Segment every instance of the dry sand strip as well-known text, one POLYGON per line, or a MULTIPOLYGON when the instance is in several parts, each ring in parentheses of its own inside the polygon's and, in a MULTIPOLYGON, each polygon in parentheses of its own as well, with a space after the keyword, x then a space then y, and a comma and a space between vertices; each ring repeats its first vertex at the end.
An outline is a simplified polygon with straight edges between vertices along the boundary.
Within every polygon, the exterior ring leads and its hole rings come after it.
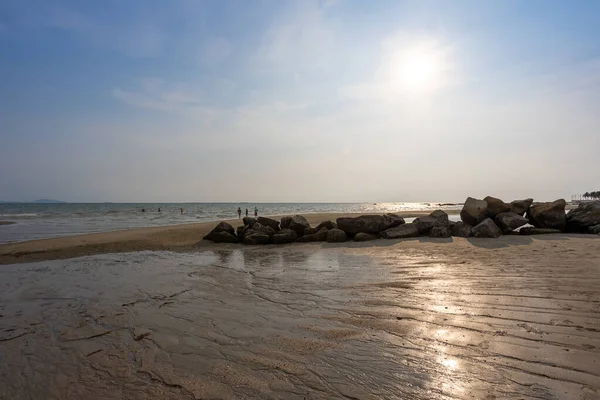
MULTIPOLYGON (((0 265, 57 259, 65 259, 87 255, 150 250, 159 250, 182 251, 199 248, 208 250, 212 248, 224 248, 224 245, 218 245, 201 240, 215 226, 217 222, 203 222, 205 223, 187 224, 159 227, 153 227, 80 235, 7 244, 0 245, 0 265)), ((337 213, 316 213, 312 214, 303 214, 311 224, 315 225, 326 220, 334 220, 340 217, 352 217, 365 214, 337 213)), ((430 211, 412 211, 395 213, 406 218, 428 215, 430 211)), ((235 227, 241 224, 241 219, 226 220, 235 227)), ((459 212, 449 210, 450 214, 459 212)))

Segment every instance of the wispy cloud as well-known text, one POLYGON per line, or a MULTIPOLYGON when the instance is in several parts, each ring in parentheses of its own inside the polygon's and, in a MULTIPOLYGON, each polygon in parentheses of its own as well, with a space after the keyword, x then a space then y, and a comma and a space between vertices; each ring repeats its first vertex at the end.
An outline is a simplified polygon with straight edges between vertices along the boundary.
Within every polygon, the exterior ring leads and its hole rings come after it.
POLYGON ((211 37, 204 40, 201 46, 198 56, 198 63, 203 66, 214 68, 223 63, 231 54, 233 49, 230 41, 222 37, 211 37))

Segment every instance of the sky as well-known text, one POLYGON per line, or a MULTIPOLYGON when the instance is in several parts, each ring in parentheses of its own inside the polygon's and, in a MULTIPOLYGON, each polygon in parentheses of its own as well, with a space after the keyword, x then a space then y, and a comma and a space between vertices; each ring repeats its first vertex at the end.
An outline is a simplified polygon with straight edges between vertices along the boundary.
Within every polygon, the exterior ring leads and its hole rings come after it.
POLYGON ((75 202, 187 202, 359 202, 462 201, 468 196, 551 200, 600 189, 600 26, 600 1, 510 0, 497 1, 307 0, 211 0, 116 0, 94 1, 48 0, 3 0, 0 4, 0 200, 29 200, 51 198, 75 202))

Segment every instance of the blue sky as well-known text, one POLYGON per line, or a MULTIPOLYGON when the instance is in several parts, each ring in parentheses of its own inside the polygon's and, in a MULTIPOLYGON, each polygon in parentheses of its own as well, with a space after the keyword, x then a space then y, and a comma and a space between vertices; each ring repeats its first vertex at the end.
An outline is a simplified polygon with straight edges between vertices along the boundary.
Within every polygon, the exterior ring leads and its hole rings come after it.
POLYGON ((470 196, 496 195, 507 200, 524 197, 548 200, 599 188, 600 108, 600 2, 539 0, 507 1, 357 1, 350 0, 248 1, 52 1, 4 0, 0 10, 0 199, 29 200, 45 197, 76 201, 458 201, 470 196))

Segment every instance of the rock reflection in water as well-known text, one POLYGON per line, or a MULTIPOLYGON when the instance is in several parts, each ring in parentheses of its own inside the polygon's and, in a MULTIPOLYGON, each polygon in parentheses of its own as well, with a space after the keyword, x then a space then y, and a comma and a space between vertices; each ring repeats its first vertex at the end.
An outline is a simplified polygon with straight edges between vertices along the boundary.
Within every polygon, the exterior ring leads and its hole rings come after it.
POLYGON ((461 255, 437 255, 424 251, 397 252, 365 248, 255 248, 199 253, 144 252, 87 257, 69 260, 0 267, 0 399, 54 398, 59 399, 229 399, 250 398, 285 399, 532 398, 598 398, 600 391, 600 327, 598 323, 600 277, 592 275, 574 285, 557 285, 547 277, 555 267, 513 263, 500 270, 475 262, 459 261, 461 255))

